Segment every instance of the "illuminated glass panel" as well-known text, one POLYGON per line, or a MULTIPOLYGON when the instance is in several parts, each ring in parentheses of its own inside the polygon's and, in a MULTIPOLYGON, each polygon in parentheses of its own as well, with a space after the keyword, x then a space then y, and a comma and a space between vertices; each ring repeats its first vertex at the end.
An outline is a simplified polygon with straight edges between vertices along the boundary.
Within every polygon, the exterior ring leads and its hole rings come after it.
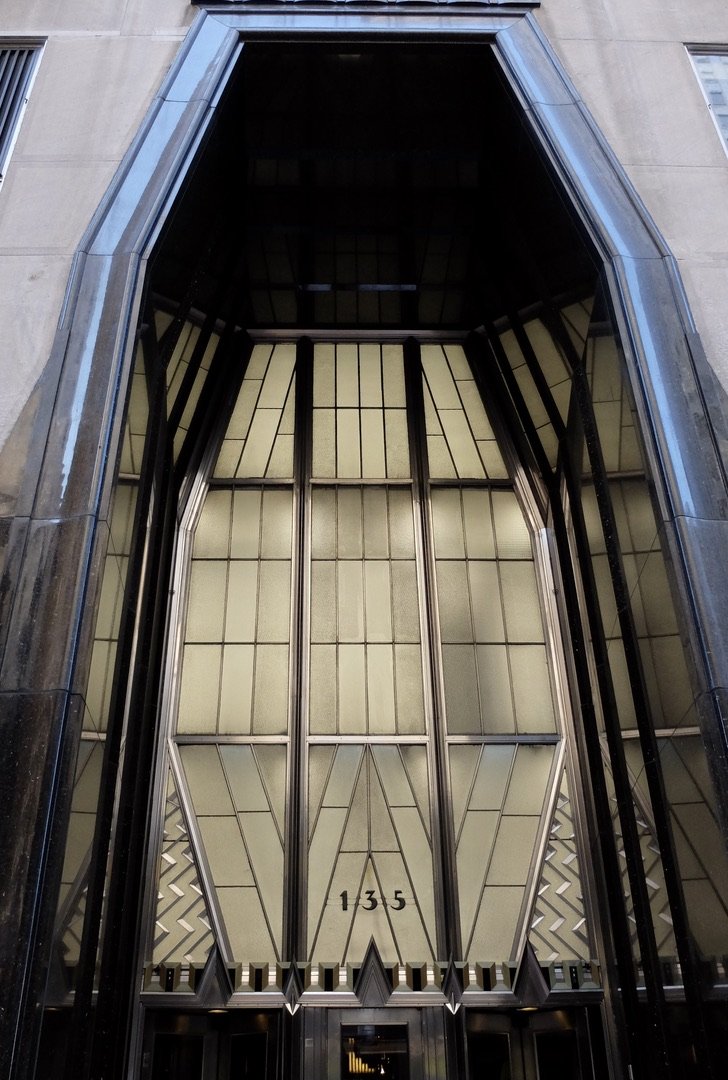
POLYGON ((214 942, 209 913, 198 871, 195 856, 182 810, 176 786, 170 772, 167 785, 162 844, 157 885, 157 898, 152 959, 154 964, 204 963, 214 942))
POLYGON ((182 745, 179 750, 197 832, 197 847, 206 864, 221 923, 225 930, 233 960, 257 961, 280 959, 283 916, 284 824, 285 807, 286 747, 273 745, 182 745))
POLYGON ((544 816, 553 782, 553 769, 556 745, 488 744, 484 745, 451 745, 449 753, 463 954, 474 960, 489 961, 518 957, 536 871, 534 859, 544 825, 544 816))
POLYGON ((188 322, 182 326, 167 367, 167 408, 170 415, 184 389, 186 396, 178 426, 174 436, 173 449, 176 460, 188 431, 198 403, 219 339, 218 335, 212 333, 207 341, 202 338, 200 327, 188 322), (192 364, 194 368, 191 386, 187 385, 192 364))
POLYGON ((230 420, 214 471, 215 478, 290 478, 293 474, 293 450, 295 407, 295 345, 287 342, 275 345, 258 344, 253 348, 239 395, 230 420))
POLYGON ((402 346, 371 343, 340 343, 336 344, 317 344, 314 349, 313 424, 313 477, 318 478, 365 479, 406 478, 410 473, 403 357, 402 346))
POLYGON ((127 572, 137 498, 137 485, 133 483, 120 483, 116 489, 109 527, 109 539, 104 565, 100 603, 97 619, 86 698, 86 712, 84 727, 87 731, 106 732, 118 642, 118 637, 127 576, 127 572))
POLYGON ((288 729, 288 675, 291 598, 291 548, 293 497, 290 489, 210 490, 196 530, 190 573, 177 726, 179 734, 284 734, 288 729))
POLYGON ((432 847, 430 833, 430 792, 426 746, 373 745, 311 746, 309 761, 308 936, 310 957, 335 962, 360 962, 373 935, 384 962, 404 963, 407 958, 435 959, 435 918, 432 847))
MULTIPOLYGON (((554 409, 564 426, 568 421, 571 396, 571 365, 567 356, 563 340, 556 340, 542 319, 534 318, 523 323, 521 335, 509 327, 500 334, 500 341, 511 367, 522 398, 547 458, 552 467, 556 467, 559 448, 559 432, 554 429, 552 418, 554 409), (554 408, 550 416, 547 402, 554 408)), ((582 358, 586 341, 593 298, 570 305, 561 311, 561 325, 567 333, 577 360, 582 358)))
POLYGON ((464 351, 460 345, 423 345, 421 349, 426 431, 430 477, 440 479, 457 478, 464 479, 507 478, 507 473, 503 459, 464 351))
POLYGON ((423 686, 412 499, 410 488, 315 488, 312 497, 311 638, 310 723, 311 734, 377 734, 424 732, 423 686))
POLYGON ((556 724, 540 602, 529 532, 514 492, 501 490, 447 488, 433 490, 431 496, 447 727, 448 734, 474 734, 555 732, 556 724))
POLYGON ((573 958, 589 960, 592 955, 587 928, 582 885, 580 876, 577 844, 574 829, 574 812, 566 772, 564 770, 552 820, 533 912, 529 940, 539 961, 546 963, 573 958))
MULTIPOLYGON (((692 929, 701 954, 706 957, 724 954, 728 943, 728 865, 714 801, 713 788, 700 736, 675 733, 672 737, 660 739, 658 744, 666 789, 669 796, 672 825, 692 929)), ((631 739, 626 745, 627 758, 635 777, 638 797, 645 799, 647 795, 645 779, 637 744, 631 739)))

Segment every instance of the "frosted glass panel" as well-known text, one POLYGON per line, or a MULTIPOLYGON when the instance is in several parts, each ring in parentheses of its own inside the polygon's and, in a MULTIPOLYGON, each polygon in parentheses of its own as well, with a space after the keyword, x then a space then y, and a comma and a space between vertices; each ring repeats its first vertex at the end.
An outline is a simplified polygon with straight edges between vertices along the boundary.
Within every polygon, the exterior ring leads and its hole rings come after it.
POLYGON ((177 789, 170 772, 168 779, 161 854, 159 865, 152 959, 154 964, 205 963, 214 942, 210 914, 192 849, 186 821, 183 815, 177 789))
POLYGON ((313 734, 422 732, 424 726, 422 661, 420 651, 420 618, 414 544, 412 497, 409 490, 376 487, 316 488, 312 492, 312 553, 310 607, 310 630, 312 646, 310 692, 310 729, 313 734), (405 644, 414 645, 414 650, 402 650, 405 644))
POLYGON ((539 960, 547 963, 571 958, 590 959, 594 954, 588 933, 574 824, 574 817, 567 777, 564 770, 553 816, 534 909, 532 914, 529 940, 539 960))
POLYGON ((361 963, 372 935, 386 963, 434 959, 435 929, 433 862, 430 835, 426 749, 419 746, 340 746, 335 749, 317 745, 310 749, 309 811, 312 823, 308 856, 308 956, 313 962, 361 963))
POLYGON ((168 417, 174 411, 180 413, 173 443, 173 454, 176 459, 184 442, 208 375, 211 362, 219 342, 219 335, 213 332, 206 341, 199 327, 187 321, 182 327, 166 368, 168 417))
POLYGON ((513 958, 520 935, 525 931, 528 914, 527 896, 535 871, 535 856, 539 840, 545 827, 545 814, 550 798, 556 748, 552 745, 454 746, 450 748, 450 770, 456 830, 456 855, 461 923, 465 955, 473 959, 513 958))
POLYGON ((254 346, 237 400, 223 441, 214 472, 216 478, 251 477, 291 478, 293 474, 293 445, 295 402, 295 343, 282 343, 277 345, 261 344, 254 346))
POLYGON ((543 733, 556 731, 552 689, 545 648, 540 595, 532 556, 529 532, 514 492, 458 489, 433 490, 432 509, 439 619, 445 689, 447 730, 451 734, 492 734, 510 731, 543 733))
POLYGON ((369 479, 406 478, 410 472, 403 370, 402 346, 383 346, 373 343, 340 343, 333 345, 324 343, 314 345, 314 396, 312 472, 315 478, 369 479))
POLYGON ((430 477, 440 479, 456 477, 463 479, 505 478, 508 473, 499 450, 478 389, 473 379, 465 354, 460 346, 422 345, 421 350, 430 477))
POLYGON ((284 734, 287 730, 288 694, 288 648, 291 613, 291 557, 293 501, 290 489, 223 491, 210 490, 200 513, 189 571, 189 587, 183 641, 177 727, 180 734, 284 734))
MULTIPOLYGON (((646 480, 636 477, 610 481, 610 493, 629 597, 643 666, 644 679, 655 728, 675 728, 693 723, 693 694, 668 579, 667 569, 646 480)), ((624 661, 620 625, 595 494, 592 485, 583 484, 583 503, 604 633, 608 646, 621 726, 629 728, 635 725, 634 704, 624 661)))
POLYGON ((137 483, 121 483, 116 487, 108 528, 108 544, 103 566, 100 599, 94 634, 83 724, 84 731, 106 732, 113 689, 117 646, 122 616, 137 499, 137 483))
POLYGON ((282 828, 281 780, 286 770, 286 748, 274 746, 256 749, 249 746, 197 746, 185 745, 179 751, 202 848, 215 892, 214 900, 231 946, 234 960, 274 961, 281 958, 283 907, 284 842, 282 828))

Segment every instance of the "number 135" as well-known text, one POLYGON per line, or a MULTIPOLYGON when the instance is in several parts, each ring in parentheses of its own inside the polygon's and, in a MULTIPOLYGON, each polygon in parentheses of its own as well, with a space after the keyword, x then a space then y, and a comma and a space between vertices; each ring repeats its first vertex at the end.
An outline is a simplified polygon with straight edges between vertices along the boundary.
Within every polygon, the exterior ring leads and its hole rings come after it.
MULTIPOLYGON (((375 894, 374 890, 366 890, 363 895, 355 900, 355 904, 360 903, 363 910, 372 911, 377 907, 381 899, 382 903, 394 910, 402 910, 406 905, 406 901, 401 890, 395 890, 393 899, 389 904, 386 898, 377 898, 375 894)), ((348 891, 345 890, 340 893, 340 897, 343 911, 347 911, 349 907, 349 900, 348 891)))

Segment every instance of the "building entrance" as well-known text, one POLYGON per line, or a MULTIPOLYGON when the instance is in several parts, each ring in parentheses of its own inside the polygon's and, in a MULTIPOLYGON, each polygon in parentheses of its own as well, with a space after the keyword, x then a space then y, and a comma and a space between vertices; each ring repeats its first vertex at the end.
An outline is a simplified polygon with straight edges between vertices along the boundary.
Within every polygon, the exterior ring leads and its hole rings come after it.
POLYGON ((278 1017, 275 1013, 215 1010, 207 1013, 150 1013, 146 1026, 141 1080, 273 1080, 280 1075, 277 1058, 278 1017))
MULTIPOLYGON (((596 1074, 586 1009, 516 1010, 501 1012, 468 1010, 464 1018, 454 1016, 449 1026, 441 1008, 348 1009, 308 1009, 296 1027, 303 1038, 303 1075, 329 1080, 356 1080, 367 1076, 377 1080, 474 1080, 591 1080, 596 1074)), ((274 1080, 285 1075, 294 1054, 289 1032, 283 1034, 279 1013, 233 1010, 200 1014, 150 1013, 145 1040, 142 1080, 274 1080)))
MULTIPOLYGON (((685 846, 692 911, 721 912, 720 847, 661 537, 606 286, 512 110, 488 49, 256 43, 247 49, 211 137, 150 264, 141 307, 88 683, 47 1002, 54 1009, 73 1009, 68 1076, 84 1058, 83 1076, 137 1077, 142 1012, 171 1018, 151 1025, 142 1075, 185 1080, 351 1076, 520 1078, 587 1075, 575 1025, 549 1027, 557 1014, 523 1010, 603 1001, 611 1051, 626 1030, 635 1062, 643 1056, 641 1031, 624 1017, 663 1016, 663 981, 679 994, 687 953, 670 823, 653 763, 660 754, 674 793, 675 834, 685 846)), ((691 927, 701 956, 725 956, 720 919, 705 915, 691 927)), ((51 1012, 47 1045, 65 1036, 51 1012)), ((647 1039, 643 1075, 658 1060, 647 1039)))

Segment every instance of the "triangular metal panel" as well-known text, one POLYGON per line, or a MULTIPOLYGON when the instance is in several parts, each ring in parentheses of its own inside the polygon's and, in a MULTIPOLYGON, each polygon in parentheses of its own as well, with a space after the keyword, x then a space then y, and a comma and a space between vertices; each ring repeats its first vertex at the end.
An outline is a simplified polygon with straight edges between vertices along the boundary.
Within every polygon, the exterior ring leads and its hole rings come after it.
POLYGON ((392 985, 386 969, 380 955, 375 941, 372 936, 361 967, 354 982, 354 992, 362 1007, 377 1008, 386 1005, 392 996, 392 985))

